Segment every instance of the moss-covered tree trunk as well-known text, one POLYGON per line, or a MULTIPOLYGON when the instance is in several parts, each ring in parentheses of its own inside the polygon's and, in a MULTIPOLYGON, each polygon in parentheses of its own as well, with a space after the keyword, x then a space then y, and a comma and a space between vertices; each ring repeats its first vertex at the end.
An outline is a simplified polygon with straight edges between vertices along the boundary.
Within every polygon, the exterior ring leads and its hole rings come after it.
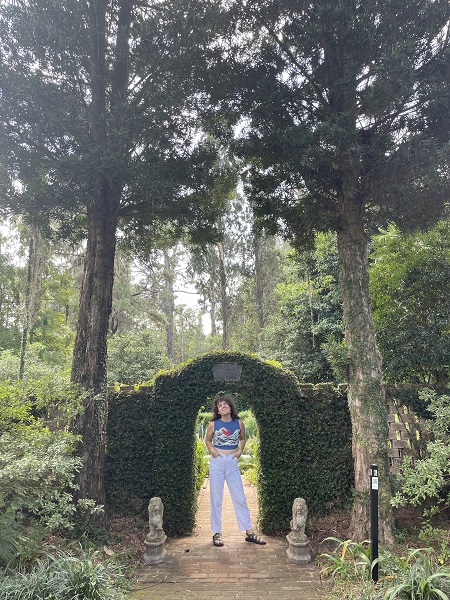
POLYGON ((353 197, 342 201, 340 215, 340 227, 338 233, 338 247, 340 263, 340 285, 342 295, 346 342, 348 349, 348 399, 352 425, 352 446, 355 475, 355 493, 351 523, 351 535, 354 540, 362 541, 370 538, 370 464, 377 464, 379 468, 380 484, 380 524, 379 535, 381 543, 391 543, 393 518, 390 503, 389 467, 387 450, 388 434, 387 418, 382 379, 382 360, 376 341, 369 290, 367 244, 363 223, 363 202, 353 197))

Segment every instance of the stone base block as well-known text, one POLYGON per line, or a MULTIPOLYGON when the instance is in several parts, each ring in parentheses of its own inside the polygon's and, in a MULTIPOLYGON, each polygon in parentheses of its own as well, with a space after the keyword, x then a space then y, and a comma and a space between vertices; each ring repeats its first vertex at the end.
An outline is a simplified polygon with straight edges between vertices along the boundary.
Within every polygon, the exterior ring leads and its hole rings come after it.
POLYGON ((303 541, 299 541, 291 539, 291 534, 288 534, 286 537, 289 543, 287 554, 289 561, 295 564, 302 565, 308 564, 312 559, 312 558, 309 552, 309 539, 305 536, 303 541))
POLYGON ((144 562, 148 565, 156 565, 162 563, 164 559, 165 555, 165 542, 168 536, 164 535, 164 538, 160 541, 154 542, 146 540, 145 541, 146 550, 144 556, 144 562))

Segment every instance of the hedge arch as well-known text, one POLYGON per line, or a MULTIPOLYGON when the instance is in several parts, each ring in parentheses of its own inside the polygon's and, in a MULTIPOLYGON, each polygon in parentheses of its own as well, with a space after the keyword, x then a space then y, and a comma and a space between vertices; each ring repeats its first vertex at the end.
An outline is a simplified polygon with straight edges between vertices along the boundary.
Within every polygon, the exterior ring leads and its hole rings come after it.
POLYGON ((220 390, 231 391, 247 403, 254 413, 260 432, 260 475, 258 485, 259 509, 258 522, 262 531, 269 534, 285 531, 289 528, 292 504, 295 497, 305 497, 311 512, 321 512, 350 498, 353 478, 351 452, 351 427, 345 394, 329 386, 301 385, 292 373, 248 355, 234 352, 219 352, 200 356, 173 370, 159 374, 150 386, 118 393, 111 396, 106 477, 107 500, 111 507, 122 512, 143 512, 151 496, 160 496, 164 504, 164 529, 170 535, 191 533, 195 524, 196 507, 194 462, 196 418, 201 407, 209 409, 212 397, 220 390), (216 381, 213 376, 213 366, 220 362, 234 362, 243 366, 239 382, 216 381))

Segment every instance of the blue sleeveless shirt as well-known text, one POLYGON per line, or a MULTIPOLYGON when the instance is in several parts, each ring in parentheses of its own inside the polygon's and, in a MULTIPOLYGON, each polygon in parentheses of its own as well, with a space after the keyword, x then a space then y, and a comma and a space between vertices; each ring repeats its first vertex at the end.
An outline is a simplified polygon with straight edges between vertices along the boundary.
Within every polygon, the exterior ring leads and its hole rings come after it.
POLYGON ((239 419, 228 421, 223 421, 222 419, 218 419, 212 422, 214 423, 213 445, 216 449, 233 450, 237 449, 239 445, 240 431, 239 419))

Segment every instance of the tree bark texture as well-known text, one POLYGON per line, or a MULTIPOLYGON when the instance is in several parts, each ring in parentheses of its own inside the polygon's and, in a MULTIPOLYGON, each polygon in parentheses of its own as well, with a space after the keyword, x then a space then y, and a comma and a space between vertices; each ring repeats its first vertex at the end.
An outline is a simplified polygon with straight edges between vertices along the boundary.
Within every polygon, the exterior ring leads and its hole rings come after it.
POLYGON ((164 280, 164 300, 163 298, 164 311, 166 319, 166 329, 167 351, 168 356, 172 364, 175 364, 174 330, 175 297, 174 290, 174 275, 176 259, 175 253, 172 260, 167 250, 164 250, 163 254, 164 258, 164 270, 163 274, 164 280))
POLYGON ((258 321, 260 330, 264 329, 265 324, 264 301, 263 269, 261 251, 261 242, 257 234, 254 234, 253 241, 255 269, 256 302, 258 321))
POLYGON ((379 538, 381 543, 391 544, 393 540, 392 531, 393 527, 387 446, 388 442, 388 432, 387 415, 382 378, 382 358, 377 346, 371 308, 369 288, 367 242, 363 224, 363 203, 357 201, 354 197, 342 202, 338 235, 338 247, 340 262, 340 284, 342 296, 345 333, 348 350, 348 399, 352 425, 352 446, 355 475, 355 494, 351 522, 351 536, 356 541, 363 541, 370 538, 370 464, 377 464, 379 469, 380 485, 380 509, 379 538))
POLYGON ((88 210, 89 226, 83 278, 80 294, 77 331, 74 348, 72 371, 72 380, 80 384, 84 389, 89 390, 96 394, 104 392, 106 384, 106 358, 107 354, 106 345, 107 335, 112 306, 112 291, 114 279, 114 262, 116 242, 117 210, 111 214, 99 207, 93 206, 88 210))
POLYGON ((119 4, 113 66, 110 71, 106 61, 107 48, 110 41, 107 36, 107 13, 109 4, 107 0, 89 0, 90 59, 91 115, 90 132, 98 163, 91 191, 92 199, 87 208, 88 235, 77 327, 72 366, 72 381, 78 383, 87 393, 83 414, 77 428, 82 437, 81 452, 83 466, 78 478, 78 496, 91 498, 100 504, 105 504, 104 481, 104 466, 106 442, 107 408, 106 382, 107 336, 112 307, 117 224, 123 185, 115 166, 127 161, 126 135, 119 136, 120 143, 114 140, 114 131, 121 131, 129 74, 129 33, 132 15, 133 0, 122 0, 119 4), (109 101, 107 90, 109 86, 109 101))
POLYGON ((220 290, 222 321, 223 330, 222 333, 222 349, 225 350, 229 348, 229 321, 230 317, 229 312, 229 300, 227 292, 227 277, 225 263, 224 251, 222 242, 218 242, 219 269, 220 290))
POLYGON ((87 497, 95 499, 99 504, 104 504, 103 474, 105 453, 107 412, 106 386, 107 335, 109 321, 112 309, 112 294, 114 278, 114 262, 116 242, 117 210, 107 211, 112 202, 104 202, 103 207, 93 206, 88 209, 89 227, 83 278, 80 296, 77 331, 74 348, 72 370, 72 380, 89 392, 77 430, 82 436, 82 452, 83 468, 79 477, 79 497, 87 497))

